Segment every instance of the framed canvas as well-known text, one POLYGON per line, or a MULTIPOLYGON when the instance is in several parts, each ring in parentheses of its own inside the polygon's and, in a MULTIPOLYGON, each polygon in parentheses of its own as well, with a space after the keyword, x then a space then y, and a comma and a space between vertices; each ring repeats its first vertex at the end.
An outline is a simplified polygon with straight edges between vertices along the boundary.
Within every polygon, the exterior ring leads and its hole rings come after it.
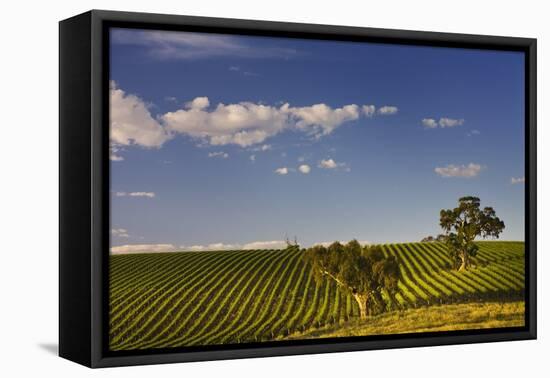
POLYGON ((532 39, 102 11, 95 10, 60 22, 60 313, 59 353, 63 357, 90 367, 145 364, 531 339, 536 338, 536 42, 532 39))

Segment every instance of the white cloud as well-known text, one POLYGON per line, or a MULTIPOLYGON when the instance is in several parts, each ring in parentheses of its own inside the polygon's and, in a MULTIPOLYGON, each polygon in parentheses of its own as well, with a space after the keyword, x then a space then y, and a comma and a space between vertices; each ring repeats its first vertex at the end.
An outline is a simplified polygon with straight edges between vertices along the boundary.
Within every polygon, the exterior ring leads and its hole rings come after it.
POLYGON ((282 249, 286 248, 286 244, 284 241, 280 241, 256 241, 243 244, 237 244, 214 243, 203 245, 179 246, 179 250, 186 251, 210 251, 233 250, 242 250, 265 249, 282 249))
POLYGON ((444 118, 440 118, 439 123, 440 128, 454 127, 465 124, 464 123, 464 119, 455 119, 443 117, 444 118))
POLYGON ((467 136, 479 135, 480 133, 480 131, 476 129, 471 130, 468 134, 467 132, 467 136))
POLYGON ((299 156, 301 157, 298 157, 297 161, 299 162, 303 162, 307 159, 303 156, 299 156))
POLYGON ((223 145, 234 144, 245 147, 260 143, 284 130, 288 125, 288 115, 286 111, 288 104, 280 108, 246 102, 235 104, 218 104, 213 110, 209 111, 203 108, 190 108, 164 114, 161 118, 167 129, 172 132, 184 134, 212 145, 223 145))
POLYGON ((112 161, 123 161, 124 159, 125 158, 117 154, 123 150, 123 149, 112 143, 111 143, 109 147, 109 153, 111 162, 112 161))
POLYGON ((135 95, 127 94, 122 90, 116 87, 115 83, 111 81, 110 96, 110 135, 111 145, 115 147, 122 145, 126 146, 134 144, 144 147, 150 148, 159 147, 170 138, 159 122, 152 117, 144 101, 135 95))
POLYGON ((114 154, 110 154, 110 160, 113 161, 124 161, 124 157, 114 154))
POLYGON ((392 115, 397 113, 398 112, 398 108, 395 106, 382 106, 382 107, 378 109, 378 113, 382 115, 392 115))
POLYGON ((157 195, 153 192, 115 192, 115 196, 120 197, 127 197, 125 196, 134 197, 144 197, 153 198, 157 195))
POLYGON ((471 163, 467 165, 457 165, 451 164, 444 167, 436 167, 434 170, 437 174, 443 177, 453 177, 470 178, 478 176, 481 171, 484 167, 479 164, 471 163))
POLYGON ((320 168, 329 169, 333 169, 338 167, 337 163, 332 159, 324 159, 320 161, 319 166, 320 168))
POLYGON ((253 162, 256 160, 256 156, 253 154, 254 155, 250 155, 249 159, 253 162))
POLYGON ((198 251, 213 251, 236 250, 274 249, 283 249, 287 247, 286 242, 278 240, 272 241, 256 241, 243 244, 212 243, 204 245, 189 245, 191 246, 168 244, 147 244, 125 245, 111 247, 111 254, 151 253, 158 252, 180 252, 187 251, 191 252, 198 251))
POLYGON ((132 197, 146 197, 153 198, 155 197, 155 193, 153 192, 131 192, 127 194, 132 197))
POLYGON ((180 246, 180 249, 186 251, 213 251, 230 250, 234 250, 243 249, 237 244, 212 243, 211 244, 205 245, 180 246))
MULTIPOLYGON (((328 242, 321 242, 312 244, 312 246, 316 246, 317 245, 321 246, 328 247, 336 241, 330 241, 328 242)), ((369 241, 362 240, 358 241, 358 243, 363 246, 373 244, 369 241)), ((345 244, 349 241, 337 241, 342 244, 345 244)))
POLYGON ((525 177, 518 177, 516 178, 512 177, 511 180, 511 184, 518 184, 525 183, 525 177))
POLYGON ((438 124, 436 120, 432 118, 424 118, 422 121, 423 126, 427 128, 437 128, 438 126, 438 124))
POLYGON ((229 71, 240 71, 240 67, 238 66, 230 66, 229 69, 229 71))
POLYGON ((346 163, 338 162, 337 162, 331 158, 327 159, 323 159, 319 162, 318 167, 324 169, 338 169, 343 168, 346 172, 350 172, 352 170, 348 167, 347 167, 346 163))
POLYGON ((346 105, 341 108, 333 109, 329 106, 325 104, 315 104, 315 105, 303 107, 287 107, 287 111, 296 121, 295 125, 297 129, 304 131, 311 135, 318 137, 329 134, 344 123, 350 121, 355 120, 359 118, 359 106, 354 104, 346 105))
POLYGON ((308 174, 311 170, 311 168, 310 166, 306 164, 303 164, 298 167, 298 169, 299 171, 304 174, 308 174))
POLYGON ((191 101, 186 103, 185 106, 188 109, 194 109, 201 110, 207 108, 210 104, 208 97, 197 97, 191 101))
POLYGON ((217 152, 212 152, 208 153, 208 157, 212 158, 214 157, 218 157, 223 159, 227 159, 229 156, 229 154, 225 152, 221 151, 217 152))
MULTIPOLYGON (((227 35, 171 31, 114 29, 112 33, 112 42, 116 44, 122 44, 143 46, 147 54, 153 59, 166 60, 194 60, 225 56, 231 56, 243 58, 274 58, 287 59, 296 55, 296 50, 288 48, 253 46, 245 43, 243 39, 227 35)), ((238 72, 240 67, 234 66, 238 72)))
POLYGON ((114 228, 112 229, 111 230, 111 234, 114 236, 124 238, 129 238, 129 235, 126 229, 120 228, 114 228))
MULTIPOLYGON (((426 128, 432 129, 440 127, 441 128, 450 128, 458 126, 463 125, 465 121, 464 119, 455 119, 446 117, 442 117, 438 120, 431 118, 426 118, 422 119, 422 125, 426 128)), ((480 133, 476 129, 477 133, 472 133, 474 134, 480 133)))
POLYGON ((287 246, 285 241, 257 241, 255 242, 247 243, 242 246, 242 249, 248 250, 257 249, 283 249, 287 246))
POLYGON ((263 152, 268 151, 272 149, 272 146, 269 144, 263 144, 263 145, 255 147, 250 149, 252 151, 259 152, 263 152))
POLYGON ((287 167, 280 167, 282 168, 278 168, 275 170, 275 174, 276 173, 280 175, 287 175, 289 171, 287 167))
POLYGON ((125 245, 110 247, 111 254, 121 254, 142 253, 146 253, 150 252, 154 253, 161 252, 170 252, 179 251, 178 247, 172 244, 137 244, 133 245, 125 245))
MULTIPOLYGON (((244 102, 229 104, 220 103, 212 107, 207 96, 197 97, 187 103, 180 109, 153 117, 145 102, 137 96, 126 93, 111 82, 111 154, 113 160, 122 160, 115 149, 122 146, 137 145, 148 148, 159 147, 167 141, 180 134, 199 140, 201 144, 206 144, 214 146, 235 145, 246 147, 262 144, 256 151, 268 151, 272 146, 264 143, 267 139, 287 130, 301 131, 317 139, 331 133, 345 123, 358 119, 362 115, 370 117, 375 108, 371 105, 366 105, 361 109, 359 105, 353 104, 345 105, 339 108, 334 108, 323 103, 300 107, 293 107, 287 103, 276 106, 265 105, 260 103, 244 102)), ((397 108, 387 106, 379 109, 379 114, 395 114, 397 108)))
MULTIPOLYGON (((334 109, 325 104, 319 104, 303 107, 291 107, 287 102, 279 107, 247 102, 242 102, 234 104, 219 104, 209 112, 205 107, 193 106, 164 114, 161 119, 167 130, 173 133, 180 133, 203 141, 211 145, 222 145, 235 144, 243 147, 247 147, 261 143, 287 129, 295 129, 317 137, 329 134, 344 123, 352 120, 356 120, 359 116, 358 106, 353 104, 334 109)), ((272 147, 265 143, 257 151, 266 151, 272 147)), ((207 99, 201 100, 201 105, 205 104, 207 99)))
POLYGON ((362 107, 362 111, 364 115, 368 117, 372 117, 375 114, 376 108, 374 105, 363 105, 362 107))

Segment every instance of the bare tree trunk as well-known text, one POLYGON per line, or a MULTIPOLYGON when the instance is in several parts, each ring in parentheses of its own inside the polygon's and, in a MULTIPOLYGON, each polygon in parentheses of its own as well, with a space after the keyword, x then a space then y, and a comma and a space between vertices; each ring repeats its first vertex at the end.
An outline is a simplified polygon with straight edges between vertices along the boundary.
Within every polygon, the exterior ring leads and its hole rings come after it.
POLYGON ((459 271, 465 271, 468 269, 469 265, 469 257, 467 253, 468 252, 463 251, 460 255, 461 260, 461 264, 458 270, 459 271))
POLYGON ((368 310, 368 295, 360 294, 354 294, 353 296, 354 298, 357 302, 359 307, 360 313, 360 318, 363 320, 367 318, 368 310))

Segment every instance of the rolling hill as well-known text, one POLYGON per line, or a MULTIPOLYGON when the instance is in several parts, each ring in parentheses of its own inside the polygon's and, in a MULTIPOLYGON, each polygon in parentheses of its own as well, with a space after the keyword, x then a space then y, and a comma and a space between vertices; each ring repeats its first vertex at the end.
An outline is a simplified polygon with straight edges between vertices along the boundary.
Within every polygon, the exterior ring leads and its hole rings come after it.
MULTIPOLYGON (((358 316, 358 309, 354 300, 329 280, 315 283, 310 266, 302 261, 302 251, 295 246, 282 250, 253 250, 157 253, 110 256, 109 341, 111 350, 127 350, 268 341, 327 327, 335 328, 354 321, 358 316)), ((524 242, 478 242, 480 249, 472 269, 463 273, 453 270, 444 245, 440 243, 404 243, 383 245, 384 254, 398 257, 401 274, 398 293, 393 301, 386 296, 389 311, 407 311, 435 306, 464 303, 522 301, 524 289, 524 242)))

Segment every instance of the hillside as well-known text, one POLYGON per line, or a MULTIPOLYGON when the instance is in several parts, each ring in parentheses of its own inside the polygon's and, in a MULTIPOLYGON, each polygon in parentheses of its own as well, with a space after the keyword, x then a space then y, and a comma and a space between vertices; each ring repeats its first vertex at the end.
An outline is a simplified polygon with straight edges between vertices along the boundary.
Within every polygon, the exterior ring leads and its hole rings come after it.
MULTIPOLYGON (((283 250, 254 250, 114 255, 110 257, 110 349, 122 350, 263 341, 271 340, 314 329, 349 322, 357 317, 358 309, 354 300, 340 291, 332 281, 314 282, 310 267, 301 260, 302 252, 297 247, 283 250)), ((480 242, 480 252, 474 260, 475 269, 459 273, 450 269, 450 260, 443 245, 438 243, 408 243, 383 245, 384 253, 397 256, 402 276, 395 302, 388 300, 388 309, 403 310, 431 305, 495 300, 504 301, 523 299, 524 277, 524 242, 480 242)))
POLYGON ((525 323, 524 315, 525 307, 525 301, 514 301, 512 302, 483 302, 437 305, 386 313, 373 317, 367 321, 353 320, 345 324, 331 325, 301 333, 299 332, 280 339, 288 339, 333 338, 372 335, 397 334, 459 330, 491 328, 523 327, 525 323))

